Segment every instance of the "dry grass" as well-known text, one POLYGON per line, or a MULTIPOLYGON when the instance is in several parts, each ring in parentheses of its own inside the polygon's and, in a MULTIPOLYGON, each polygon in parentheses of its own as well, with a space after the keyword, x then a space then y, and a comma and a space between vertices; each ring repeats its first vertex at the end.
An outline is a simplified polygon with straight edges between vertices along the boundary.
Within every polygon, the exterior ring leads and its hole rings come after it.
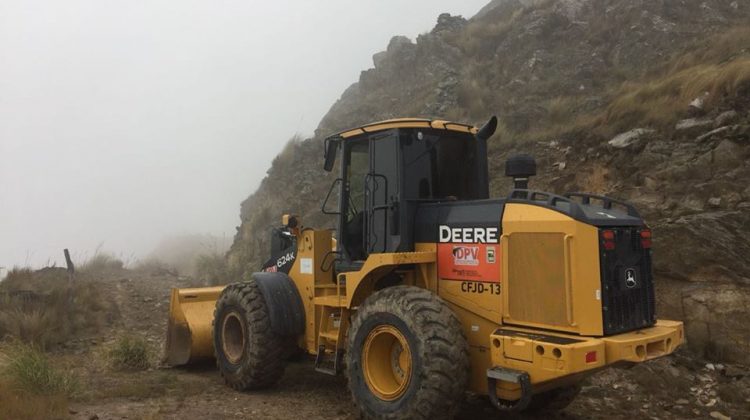
POLYGON ((495 133, 494 133, 491 141, 496 142, 501 142, 507 144, 512 144, 518 141, 518 134, 508 128, 506 124, 501 120, 499 120, 495 133))
POLYGON ((3 298, 0 302, 2 309, 0 309, 0 335, 9 335, 25 342, 34 343, 44 346, 50 343, 50 332, 53 327, 52 317, 51 312, 43 308, 31 308, 24 310, 23 306, 17 306, 13 304, 9 298, 3 298))
POLYGON ((552 125, 566 124, 570 121, 575 118, 577 108, 580 107, 581 98, 571 97, 558 96, 545 102, 545 108, 547 111, 547 121, 552 125))
POLYGON ((465 54, 476 57, 489 56, 493 54, 499 40, 505 37, 515 24, 523 15, 536 8, 544 7, 549 1, 541 0, 536 2, 537 4, 517 8, 511 13, 506 13, 502 16, 495 16, 491 19, 487 18, 475 21, 469 22, 464 30, 448 34, 444 37, 447 42, 460 48, 465 54))
POLYGON ((611 127, 616 131, 645 126, 668 128, 678 119, 683 117, 689 103, 694 99, 700 97, 704 97, 704 108, 709 111, 742 92, 750 82, 750 27, 737 27, 715 36, 707 38, 699 44, 676 56, 665 65, 642 80, 626 82, 612 94, 614 99, 600 119, 599 125, 611 127))
POLYGON ((747 101, 746 95, 750 87, 750 28, 736 28, 714 37, 708 38, 700 45, 696 45, 686 52, 676 56, 663 66, 640 80, 632 80, 610 90, 608 95, 611 99, 605 110, 578 111, 582 108, 579 97, 555 97, 544 102, 546 117, 536 122, 532 130, 521 133, 511 133, 507 136, 516 141, 552 139, 571 133, 592 131, 606 137, 637 127, 650 127, 670 132, 678 120, 687 117, 689 103, 700 96, 703 100, 706 113, 723 106, 731 106, 734 101, 747 101))
POLYGON ((21 290, 23 286, 31 282, 33 278, 33 272, 30 268, 14 267, 7 273, 5 277, 0 284, 0 289, 11 290, 21 290))
POLYGON ((8 419, 21 420, 56 419, 69 419, 67 398, 61 395, 47 396, 42 396, 18 391, 2 380, 0 380, 0 418, 8 419))
POLYGON ((605 125, 615 127, 619 130, 637 126, 668 127, 684 114, 688 103, 698 97, 705 97, 705 108, 710 109, 714 107, 725 98, 741 90, 742 86, 750 83, 750 57, 741 57, 725 63, 717 64, 701 64, 690 67, 664 77, 643 82, 631 82, 623 84, 616 98, 609 106, 602 121, 605 125))
MULTIPOLYGON (((601 98, 607 105, 600 107, 587 104, 587 94, 565 96, 539 97, 537 104, 547 110, 543 116, 539 116, 529 128, 521 130, 509 128, 498 137, 504 142, 517 143, 528 141, 552 140, 557 138, 590 134, 605 138, 637 127, 652 127, 669 134, 677 121, 688 117, 689 103, 699 97, 704 98, 704 110, 709 113, 728 108, 740 109, 747 105, 750 88, 750 27, 738 27, 705 39, 690 46, 647 74, 643 78, 604 88, 601 98)), ((458 87, 459 106, 462 110, 454 112, 456 119, 469 119, 473 115, 482 115, 486 110, 502 106, 484 86, 491 85, 482 69, 487 64, 467 63, 458 87)), ((466 30, 455 34, 451 41, 460 46, 474 38, 501 41, 503 30, 477 21, 469 24, 466 30)), ((523 17, 517 9, 515 16, 506 16, 495 21, 511 23, 523 17)), ((559 81, 547 80, 551 86, 557 86, 559 81)))
POLYGON ((465 77, 460 79, 456 92, 458 97, 458 108, 459 114, 446 116, 450 119, 457 120, 464 120, 470 115, 481 115, 486 113, 489 101, 486 95, 491 94, 482 83, 481 70, 477 68, 467 69, 465 77))
POLYGON ((124 266, 123 261, 112 255, 107 253, 100 253, 98 252, 83 264, 79 269, 80 272, 90 274, 98 274, 122 270, 124 266))
POLYGON ((81 278, 69 283, 66 271, 60 268, 46 268, 36 272, 26 269, 12 269, 0 284, 0 338, 8 336, 33 344, 43 349, 77 336, 95 333, 103 326, 111 323, 117 315, 117 307, 103 284, 81 278))
POLYGON ((151 364, 151 352, 147 343, 142 337, 127 335, 120 336, 108 352, 107 357, 110 367, 116 370, 125 371, 132 371, 145 370, 149 368, 151 364))
POLYGON ((698 45, 686 52, 678 55, 668 63, 667 70, 661 73, 676 73, 682 70, 708 63, 720 64, 729 62, 744 55, 750 54, 750 27, 744 26, 731 28, 722 33, 705 39, 702 44, 698 45))

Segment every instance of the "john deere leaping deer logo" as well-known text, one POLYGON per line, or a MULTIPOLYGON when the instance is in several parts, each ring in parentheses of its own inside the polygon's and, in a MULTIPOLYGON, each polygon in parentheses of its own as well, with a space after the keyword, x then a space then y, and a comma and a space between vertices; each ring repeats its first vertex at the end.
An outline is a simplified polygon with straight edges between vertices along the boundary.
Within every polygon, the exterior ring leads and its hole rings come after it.
POLYGON ((625 271, 625 284, 627 288, 633 288, 637 286, 636 273, 635 269, 630 268, 625 271))

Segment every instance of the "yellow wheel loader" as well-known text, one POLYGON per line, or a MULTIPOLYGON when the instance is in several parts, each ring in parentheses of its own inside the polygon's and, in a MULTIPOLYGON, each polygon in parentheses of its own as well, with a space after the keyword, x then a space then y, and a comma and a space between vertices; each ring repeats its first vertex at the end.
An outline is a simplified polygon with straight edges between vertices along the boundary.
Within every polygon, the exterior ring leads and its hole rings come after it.
POLYGON ((174 366, 214 357, 227 384, 238 391, 270 387, 281 378, 288 355, 301 349, 315 356, 315 370, 325 374, 346 374, 354 402, 364 418, 432 419, 453 417, 466 391, 487 395, 491 404, 504 411, 563 408, 575 398, 580 381, 597 370, 617 364, 639 363, 671 353, 684 342, 683 323, 656 319, 651 257, 651 232, 633 205, 610 198, 582 193, 556 194, 529 189, 528 179, 537 173, 535 160, 526 154, 507 160, 504 173, 513 178, 514 187, 506 198, 490 198, 486 140, 494 133, 498 121, 493 117, 481 130, 468 125, 438 120, 398 119, 366 125, 331 136, 324 141, 324 168, 331 172, 338 161, 339 174, 324 201, 322 211, 338 218, 335 232, 304 227, 296 216, 283 215, 281 227, 274 230, 269 260, 245 281, 221 287, 172 290, 166 361, 174 366))

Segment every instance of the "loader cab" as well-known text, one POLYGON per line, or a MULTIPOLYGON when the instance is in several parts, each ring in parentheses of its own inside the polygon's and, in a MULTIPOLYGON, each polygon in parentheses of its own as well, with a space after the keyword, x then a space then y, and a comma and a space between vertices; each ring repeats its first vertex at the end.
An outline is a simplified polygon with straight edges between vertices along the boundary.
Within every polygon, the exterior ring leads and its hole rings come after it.
POLYGON ((369 255, 376 253, 407 252, 414 250, 414 215, 419 204, 432 202, 482 199, 488 197, 488 182, 486 152, 486 141, 476 136, 476 130, 465 125, 425 120, 402 121, 378 123, 345 132, 329 138, 325 143, 325 170, 332 170, 337 157, 339 161, 340 175, 331 187, 332 192, 338 185, 339 198, 338 207, 334 213, 338 216, 337 241, 340 253, 337 268, 338 272, 358 270, 369 255))

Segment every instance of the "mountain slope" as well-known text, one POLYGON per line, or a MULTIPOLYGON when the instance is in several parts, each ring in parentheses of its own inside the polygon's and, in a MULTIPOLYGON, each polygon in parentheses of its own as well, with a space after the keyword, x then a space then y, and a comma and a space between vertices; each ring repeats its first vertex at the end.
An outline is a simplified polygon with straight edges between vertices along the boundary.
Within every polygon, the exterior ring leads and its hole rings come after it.
POLYGON ((273 164, 258 190, 241 204, 241 225, 228 259, 236 272, 254 271, 267 255, 267 233, 285 211, 300 215, 305 226, 329 226, 319 207, 334 177, 322 171, 322 140, 325 135, 363 123, 401 116, 419 116, 451 119, 480 124, 493 114, 500 116, 500 129, 490 142, 490 168, 493 196, 506 194, 510 185, 502 176, 505 157, 516 152, 532 153, 538 160, 539 172, 531 187, 559 192, 583 190, 630 200, 639 207, 654 230, 659 316, 686 320, 690 347, 706 357, 750 362, 750 331, 745 327, 750 320, 750 240, 750 116, 750 3, 734 1, 563 0, 559 1, 495 0, 471 20, 441 14, 434 29, 413 41, 395 36, 384 51, 374 55, 374 68, 363 71, 358 82, 349 87, 322 120, 312 139, 293 139, 273 164))

